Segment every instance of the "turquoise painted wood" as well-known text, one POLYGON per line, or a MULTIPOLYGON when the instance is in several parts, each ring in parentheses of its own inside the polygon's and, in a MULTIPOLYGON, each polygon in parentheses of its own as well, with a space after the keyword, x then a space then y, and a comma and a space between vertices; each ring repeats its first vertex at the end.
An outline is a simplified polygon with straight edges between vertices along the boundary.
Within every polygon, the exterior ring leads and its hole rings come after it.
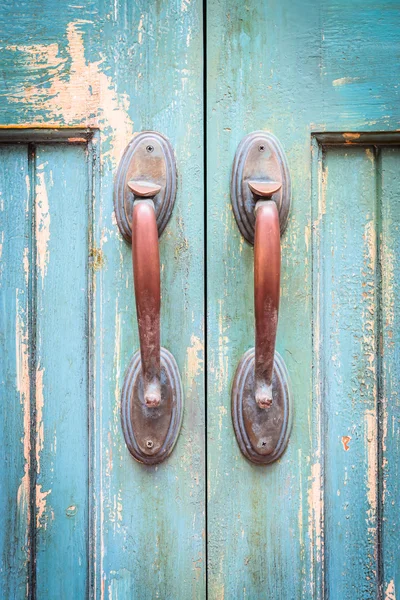
POLYGON ((350 1, 170 0, 93 0, 63 5, 45 0, 21 0, 0 6, 2 77, 0 81, 0 441, 2 449, 0 500, 5 514, 0 532, 0 598, 78 598, 155 600, 292 598, 395 599, 399 594, 399 377, 400 135, 398 1, 350 1), (113 180, 121 154, 135 132, 152 128, 168 136, 175 150, 178 172, 178 193, 172 218, 160 240, 162 296, 162 344, 174 354, 182 376, 185 404, 182 432, 172 456, 158 468, 136 464, 125 447, 119 418, 120 394, 125 369, 138 346, 130 250, 119 234, 113 212, 113 180), (274 133, 285 147, 293 181, 292 213, 282 243, 281 307, 277 346, 291 374, 295 407, 294 428, 287 451, 277 463, 266 468, 250 465, 239 452, 231 423, 230 396, 233 375, 242 353, 254 344, 253 251, 240 236, 231 208, 229 190, 232 161, 242 136, 260 128, 274 133))
POLYGON ((400 410, 399 393, 400 378, 399 309, 399 281, 398 276, 400 264, 400 209, 399 176, 400 154, 399 148, 386 148, 381 150, 379 168, 380 177, 381 221, 380 257, 382 266, 381 277, 381 326, 382 330, 381 387, 381 462, 382 472, 380 481, 382 531, 381 535, 382 551, 383 580, 386 597, 396 597, 396 589, 399 590, 400 569, 398 535, 398 529, 400 498, 400 471, 398 459, 400 410))
POLYGON ((85 146, 79 145, 38 145, 34 159, 36 264, 35 351, 35 386, 36 472, 35 489, 36 503, 36 588, 38 597, 84 597, 87 589, 88 555, 88 480, 89 470, 88 405, 87 401, 89 333, 88 308, 88 243, 89 201, 88 172, 85 146))
POLYGON ((398 487, 399 451, 398 355, 395 351, 398 296, 398 199, 400 194, 396 147, 386 148, 382 137, 375 135, 366 143, 358 132, 394 132, 399 129, 399 67, 396 55, 400 46, 397 2, 348 1, 292 2, 218 0, 207 4, 207 210, 208 397, 207 401, 209 598, 358 598, 397 598, 400 590, 398 541, 399 509, 398 487), (287 154, 293 185, 292 210, 282 244, 281 304, 277 348, 285 360, 292 380, 295 409, 293 430, 287 451, 276 464, 264 469, 247 463, 237 447, 230 416, 230 392, 235 369, 242 354, 254 344, 253 279, 253 249, 241 238, 230 205, 229 184, 234 153, 243 136, 260 128, 278 136, 287 154), (339 132, 329 145, 312 135, 317 132, 339 132))
POLYGON ((31 518, 30 497, 30 400, 28 340, 29 336, 29 272, 27 268, 30 252, 29 238, 30 224, 26 210, 29 205, 29 169, 28 152, 26 146, 0 146, 0 204, 1 226, 0 289, 1 298, 0 327, 0 346, 1 350, 0 371, 1 398, 0 407, 0 441, 3 452, 3 459, 0 463, 0 497, 6 518, 3 522, 0 539, 1 561, 1 596, 5 598, 24 598, 29 581, 28 566, 30 560, 29 523, 31 518))
POLYGON ((3 390, 1 431, 5 454, 3 504, 8 507, 8 526, 1 529, 2 564, 0 594, 1 598, 131 598, 150 599, 205 598, 205 510, 204 287, 204 252, 202 4, 199 0, 155 2, 125 0, 64 4, 25 0, 0 7, 2 80, 0 112, 0 147, 8 162, 2 162, 3 220, 1 226, 3 245, 1 351, 7 357, 1 366, 3 390), (169 461, 155 468, 145 468, 134 461, 125 446, 120 425, 120 394, 125 369, 138 345, 130 249, 119 234, 113 212, 113 179, 123 150, 137 131, 154 128, 169 138, 175 151, 178 174, 178 191, 173 215, 160 241, 162 297, 162 344, 175 355, 182 378, 185 406, 181 435, 169 461), (5 138, 26 142, 12 151, 1 145, 5 138), (18 388, 22 360, 27 389, 18 388), (28 155, 27 144, 35 147, 35 159, 28 155), (36 319, 27 304, 36 307, 36 319), (47 136, 52 143, 37 142, 47 136))

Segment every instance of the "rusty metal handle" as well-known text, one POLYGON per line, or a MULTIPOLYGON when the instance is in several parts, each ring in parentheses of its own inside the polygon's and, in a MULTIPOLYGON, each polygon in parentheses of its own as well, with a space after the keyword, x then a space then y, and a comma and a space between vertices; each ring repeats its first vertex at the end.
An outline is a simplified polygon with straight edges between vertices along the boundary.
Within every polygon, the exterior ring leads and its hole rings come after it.
POLYGON ((140 345, 141 365, 145 404, 149 407, 155 407, 159 406, 161 399, 160 370, 160 268, 158 232, 154 204, 152 198, 160 191, 160 186, 142 182, 130 181, 128 184, 135 197, 132 218, 132 256, 136 305, 140 345))
POLYGON ((274 368, 275 345, 278 321, 280 286, 281 254, 279 213, 275 202, 269 199, 281 186, 281 182, 249 182, 249 186, 257 201, 255 209, 256 220, 255 227, 254 252, 254 291, 255 313, 255 397, 259 408, 269 408, 272 403, 272 380, 274 368))

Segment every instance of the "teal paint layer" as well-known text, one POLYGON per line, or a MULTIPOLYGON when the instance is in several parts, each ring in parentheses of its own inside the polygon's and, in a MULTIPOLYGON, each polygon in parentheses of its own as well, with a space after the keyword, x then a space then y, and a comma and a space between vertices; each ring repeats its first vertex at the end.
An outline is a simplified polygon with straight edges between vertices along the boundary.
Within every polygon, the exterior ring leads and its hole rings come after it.
POLYGON ((2 415, 2 441, 7 459, 4 463, 4 503, 10 515, 9 523, 1 532, 2 558, 2 586, 4 598, 49 597, 85 597, 88 589, 88 521, 89 499, 88 477, 89 461, 88 420, 89 412, 88 383, 88 253, 89 219, 88 176, 86 150, 84 146, 62 144, 25 146, 1 146, 3 212, 2 239, 6 240, 2 264, 3 348, 4 364, 2 406, 7 407, 7 414, 2 415), (17 405, 11 402, 16 392, 19 400, 17 405))
POLYGON ((85 145, 39 145, 36 150, 34 175, 35 197, 36 285, 36 338, 35 342, 36 470, 35 516, 36 522, 36 592, 38 598, 83 598, 87 595, 88 553, 88 540, 89 400, 88 396, 89 304, 88 300, 89 192, 88 172, 85 145))
POLYGON ((379 587, 378 550, 379 529, 378 516, 378 460, 379 284, 378 256, 379 202, 377 195, 377 167, 374 147, 342 147, 326 150, 321 167, 321 185, 317 213, 319 246, 314 268, 318 274, 319 290, 317 297, 319 317, 315 322, 316 359, 318 366, 322 420, 323 482, 324 495, 323 506, 324 569, 325 589, 328 595, 332 589, 340 597, 348 597, 355 593, 360 598, 376 597, 379 587))
POLYGON ((319 168, 316 172, 314 270, 315 294, 315 327, 314 331, 317 414, 321 435, 322 466, 320 484, 322 492, 321 531, 321 545, 323 549, 322 587, 327 597, 334 588, 343 597, 395 597, 398 586, 398 549, 395 540, 399 517, 397 473, 399 468, 398 453, 398 397, 396 377, 398 363, 393 339, 397 336, 396 306, 398 302, 398 287, 395 282, 399 216, 398 147, 384 147, 378 146, 327 147, 319 153, 319 168), (353 192, 343 195, 343 184, 353 192), (350 200, 354 206, 353 210, 345 210, 350 200), (342 215, 340 219, 334 218, 338 209, 342 215))
POLYGON ((381 391, 380 398, 381 406, 380 467, 382 471, 380 492, 382 507, 381 513, 382 523, 381 541, 382 545, 382 589, 385 599, 395 598, 400 588, 399 531, 400 487, 400 327, 400 291, 399 280, 400 258, 400 148, 382 148, 380 153, 381 201, 381 236, 380 257, 382 273, 381 323, 382 347, 381 370, 381 391))
MULTIPOLYGON (((204 340, 204 300, 203 88, 202 59, 203 53, 202 3, 196 0, 159 2, 121 0, 60 6, 50 2, 22 2, 12 8, 0 6, 0 22, 5 32, 1 54, 6 79, 0 111, 0 125, 59 127, 90 127, 98 129, 94 148, 93 233, 87 259, 93 273, 93 287, 89 289, 87 301, 93 300, 92 340, 90 365, 91 412, 89 422, 92 484, 90 488, 89 595, 96 598, 136 597, 141 598, 204 598, 205 590, 205 444, 203 364, 204 340), (149 470, 134 462, 124 444, 119 418, 120 394, 125 368, 138 345, 130 249, 119 235, 113 213, 113 179, 121 154, 134 133, 146 129, 157 129, 171 140, 176 156, 178 172, 178 191, 173 216, 160 242, 162 293, 162 343, 174 354, 182 377, 185 405, 181 435, 171 458, 164 465, 149 470)), ((40 539, 40 583, 44 586, 44 576, 59 559, 46 552, 46 529, 42 529, 40 539)), ((47 491, 59 475, 51 471, 54 449, 45 447, 42 491, 47 491)), ((84 516, 79 512, 69 520, 69 535, 78 535, 72 525, 84 516)), ((49 541, 58 539, 61 530, 56 526, 47 530, 49 541)), ((49 426, 58 421, 58 409, 49 407, 49 426)), ((72 178, 67 159, 61 170, 65 179, 72 178)), ((61 490, 55 501, 58 512, 64 507, 61 490)), ((76 497, 76 488, 70 485, 70 497, 76 497)), ((82 335, 87 324, 81 322, 82 335)))
MULTIPOLYGON (((327 433, 321 424, 323 405, 316 385, 318 362, 313 355, 314 323, 325 313, 323 303, 320 314, 313 312, 313 301, 320 283, 317 270, 313 283, 312 250, 319 232, 317 217, 312 211, 313 192, 319 197, 317 173, 315 191, 312 187, 312 131, 343 131, 342 141, 358 140, 350 132, 398 130, 400 119, 398 93, 399 65, 395 57, 400 40, 396 19, 399 7, 393 2, 269 2, 236 2, 221 0, 207 3, 207 182, 208 358, 208 480, 209 598, 306 598, 339 597, 338 590, 358 585, 364 595, 376 590, 375 558, 367 555, 376 545, 376 514, 370 514, 372 532, 365 534, 367 523, 360 529, 362 565, 350 575, 343 576, 341 566, 354 559, 355 550, 350 539, 332 561, 331 579, 324 585, 324 465, 321 444, 327 433), (278 136, 287 154, 293 185, 292 207, 287 231, 282 239, 281 305, 277 349, 285 359, 292 381, 295 412, 293 430, 286 453, 277 464, 263 471, 245 462, 236 445, 230 417, 230 393, 234 371, 242 354, 254 344, 253 279, 253 251, 240 237, 230 206, 229 189, 232 162, 238 144, 244 135, 261 128, 278 136)), ((370 444, 364 441, 362 429, 357 466, 361 469, 349 494, 355 507, 364 509, 366 491, 355 486, 358 477, 364 481, 370 444)), ((336 523, 342 505, 337 495, 330 516, 329 536, 336 549, 339 545, 341 532, 336 523)), ((375 202, 377 179, 373 176, 361 194, 375 202)), ((328 480, 333 487, 339 467, 330 456, 328 480)), ((342 195, 357 213, 347 182, 340 182, 342 195)), ((330 218, 337 228, 343 218, 335 204, 330 218)), ((334 386, 342 375, 330 365, 330 385, 334 386)), ((341 307, 356 319, 346 326, 357 329, 356 311, 341 307)), ((340 429, 344 419, 339 415, 331 426, 340 429)), ((342 524, 344 532, 358 529, 355 524, 342 524)), ((375 376, 366 370, 367 385, 375 376)), ((371 368, 378 369, 376 355, 371 368)), ((377 440, 370 442, 379 451, 377 440)))
POLYGON ((26 146, 2 145, 0 149, 0 352, 0 443, 2 450, 2 459, 0 463, 0 500, 4 516, 0 533, 0 597, 18 600, 25 598, 29 580, 31 507, 30 502, 30 423, 29 330, 29 271, 30 251, 29 184, 28 152, 26 146))

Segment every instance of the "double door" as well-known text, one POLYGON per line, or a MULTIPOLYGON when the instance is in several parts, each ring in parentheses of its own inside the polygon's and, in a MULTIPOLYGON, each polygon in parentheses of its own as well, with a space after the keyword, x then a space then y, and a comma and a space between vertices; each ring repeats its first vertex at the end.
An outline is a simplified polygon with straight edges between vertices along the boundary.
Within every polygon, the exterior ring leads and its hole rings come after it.
POLYGON ((0 133, 1 247, 0 280, 1 482, 1 598, 213 599, 376 598, 394 600, 400 589, 398 542, 399 510, 400 248, 398 2, 336 2, 149 0, 109 0, 68 3, 33 0, 2 5, 0 133), (159 241, 161 293, 161 343, 175 358, 182 382, 183 418, 176 444, 168 458, 155 466, 135 462, 126 444, 121 424, 121 396, 125 372, 139 346, 130 247, 119 231, 113 203, 115 177, 125 149, 134 136, 149 129, 167 137, 176 160, 177 190, 173 213, 159 241), (253 249, 239 231, 231 201, 231 180, 235 154, 243 137, 254 131, 272 132, 284 149, 291 179, 291 210, 281 242, 280 306, 276 345, 291 381, 293 424, 285 453, 270 465, 255 464, 241 453, 231 418, 232 388, 239 360, 254 344, 253 249))

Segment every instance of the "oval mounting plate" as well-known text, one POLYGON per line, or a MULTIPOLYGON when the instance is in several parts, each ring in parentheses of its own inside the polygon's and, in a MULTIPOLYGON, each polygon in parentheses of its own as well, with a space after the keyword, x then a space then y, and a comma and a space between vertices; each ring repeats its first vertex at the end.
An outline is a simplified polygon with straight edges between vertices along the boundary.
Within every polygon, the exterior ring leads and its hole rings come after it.
POLYGON ((271 196, 278 206, 281 236, 286 228, 291 202, 291 184, 290 175, 285 155, 281 144, 273 134, 261 131, 257 131, 249 134, 242 139, 237 149, 233 165, 231 184, 231 200, 236 221, 241 233, 250 244, 254 244, 255 218, 255 200, 248 184, 249 181, 279 181, 283 184, 280 189, 271 196))
POLYGON ((124 238, 131 244, 131 227, 134 196, 128 185, 129 180, 146 182, 160 186, 160 191, 155 195, 153 200, 155 209, 159 237, 161 235, 171 215, 175 201, 177 181, 175 157, 170 142, 161 133, 150 131, 145 131, 136 135, 131 141, 125 150, 120 162, 115 179, 114 192, 114 205, 117 224, 124 238))
POLYGON ((138 461, 147 465, 156 465, 166 459, 171 453, 177 440, 181 426, 183 411, 183 398, 180 374, 174 356, 162 346, 160 355, 161 363, 161 401, 159 407, 147 407, 144 402, 143 385, 141 374, 141 360, 139 351, 135 353, 125 375, 121 396, 121 423, 126 444, 132 456, 138 461))
POLYGON ((238 365, 235 375, 232 391, 232 418, 237 441, 242 454, 253 463, 260 465, 270 464, 280 458, 287 446, 292 426, 293 414, 293 407, 289 375, 282 357, 276 351, 274 359, 274 369, 272 385, 273 403, 269 409, 259 408, 255 400, 254 379, 255 365, 255 349, 251 348, 243 355, 238 365))

